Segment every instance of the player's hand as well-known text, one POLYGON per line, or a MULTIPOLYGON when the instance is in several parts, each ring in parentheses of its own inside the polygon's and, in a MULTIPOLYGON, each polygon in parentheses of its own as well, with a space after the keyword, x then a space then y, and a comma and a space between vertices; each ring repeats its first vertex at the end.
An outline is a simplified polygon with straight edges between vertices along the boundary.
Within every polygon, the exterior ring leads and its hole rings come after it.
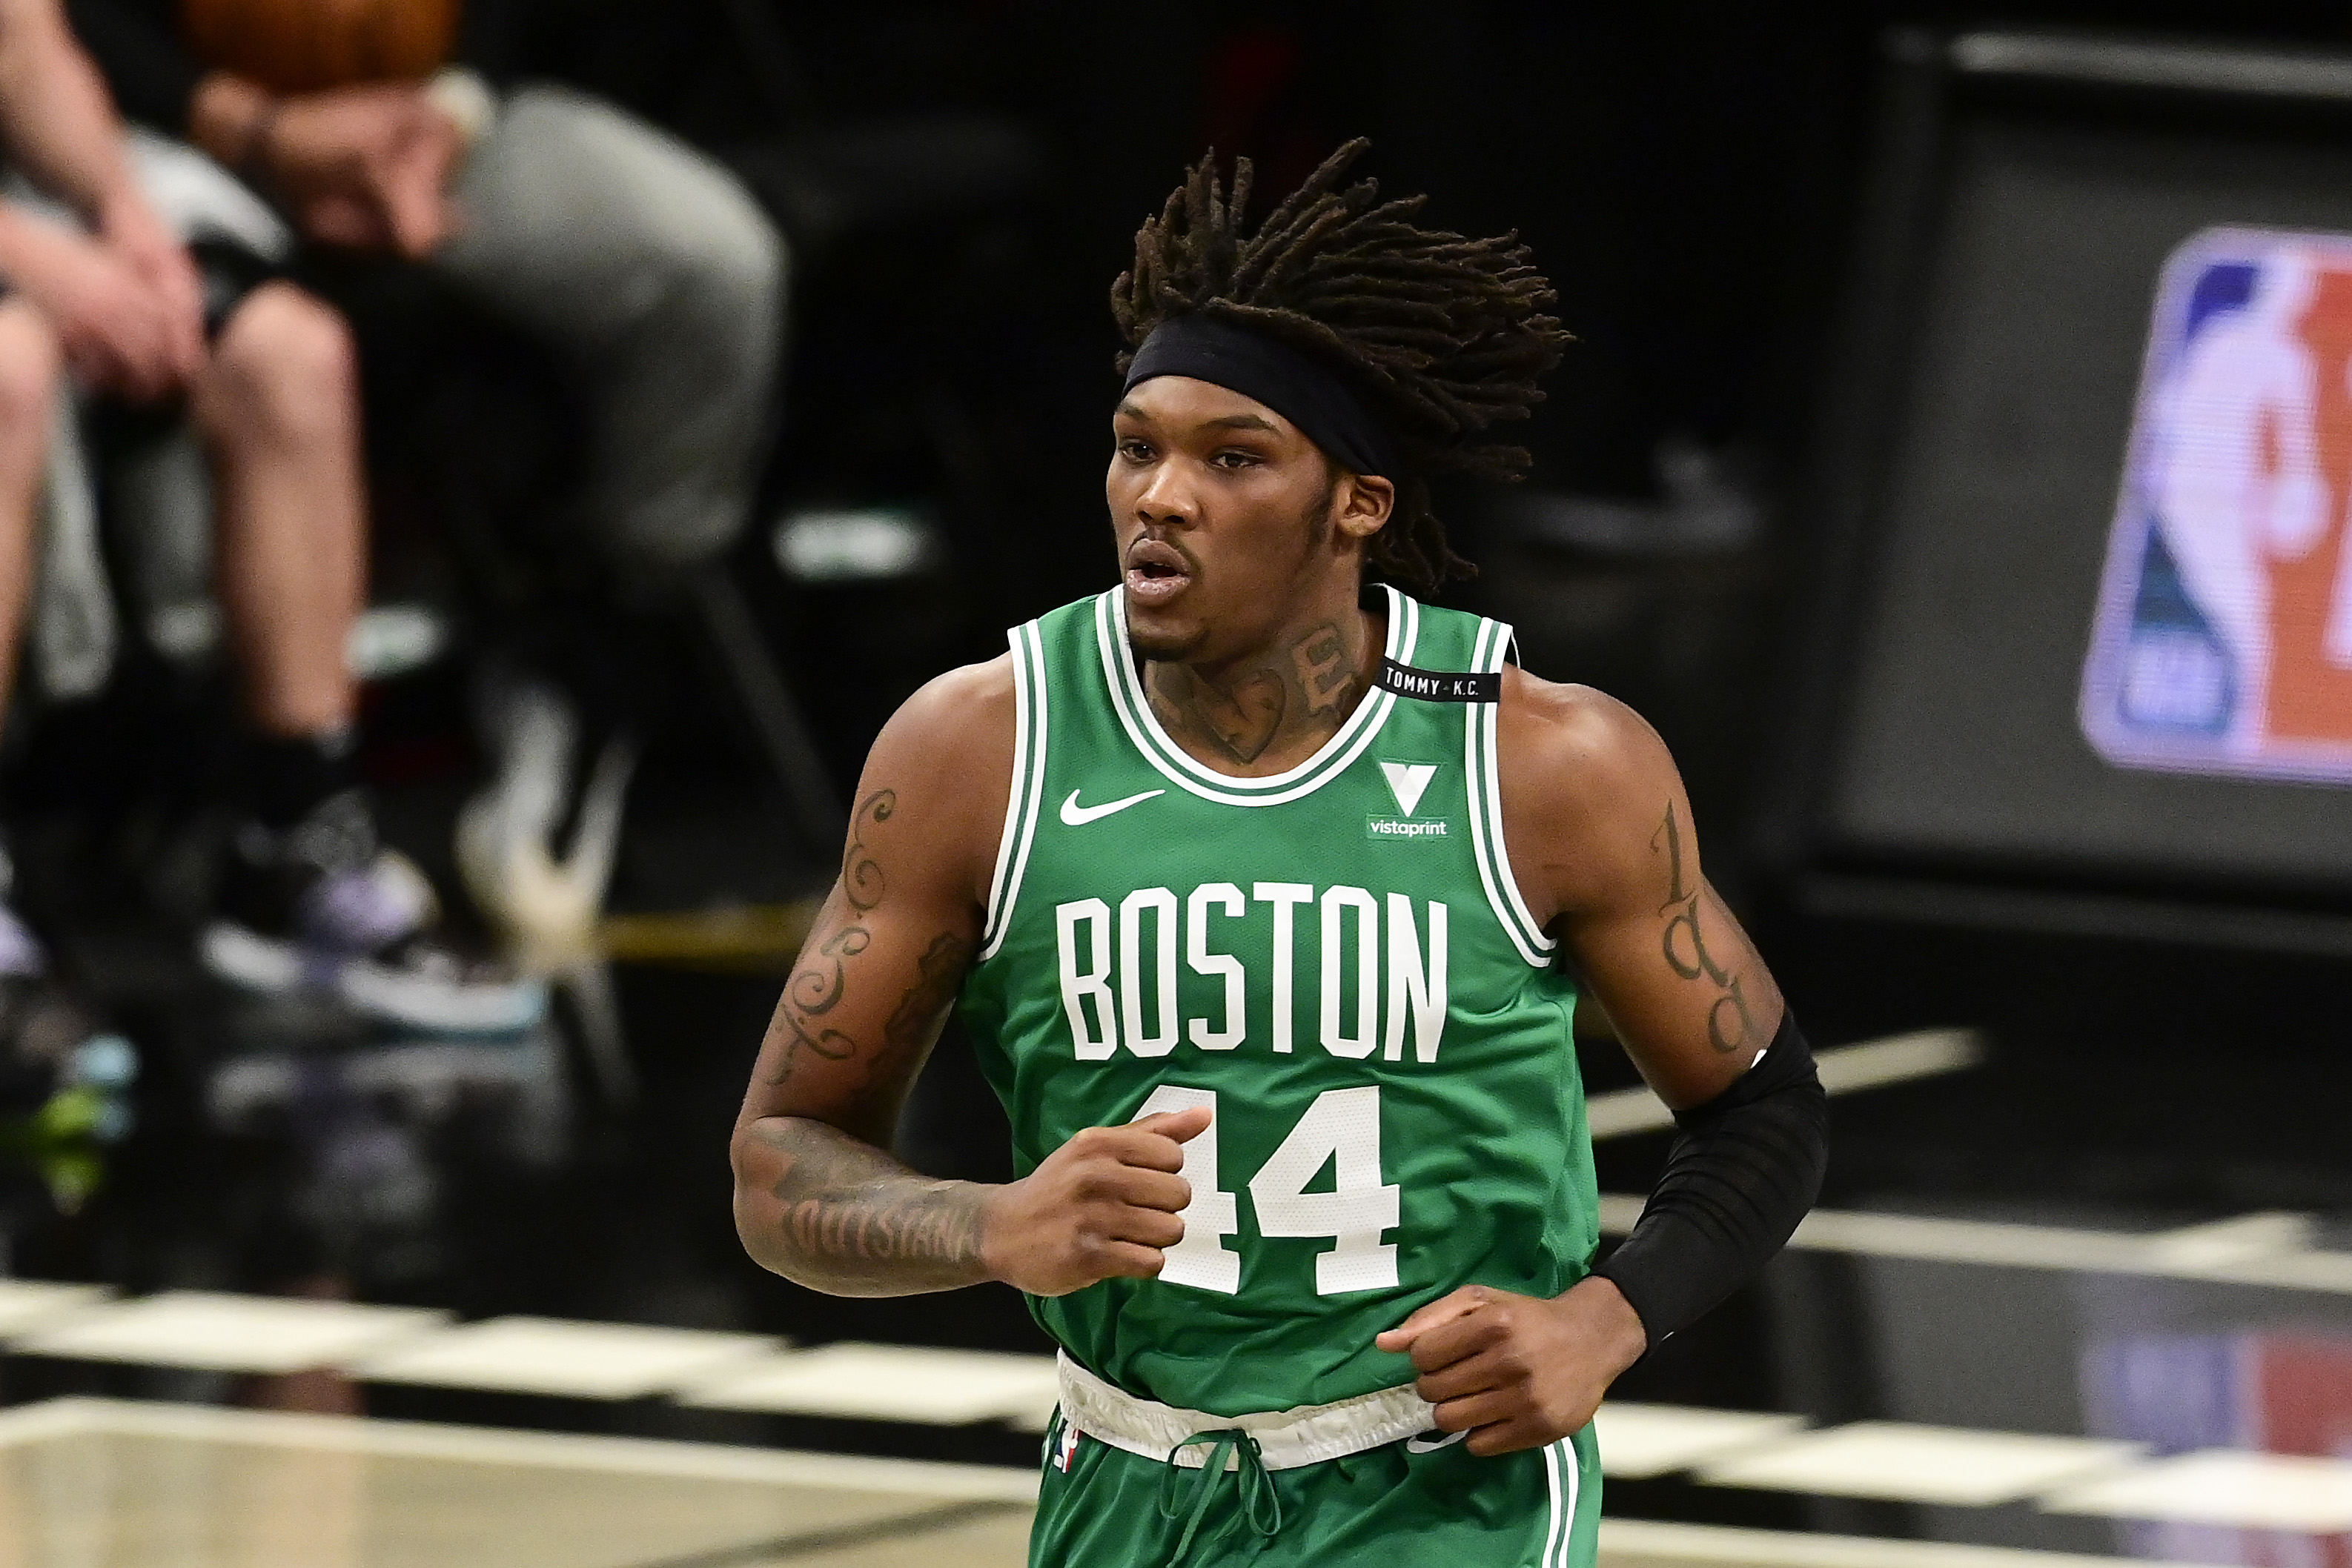
POLYGON ((273 189, 307 237, 324 245, 364 251, 393 251, 414 260, 436 249, 451 227, 446 190, 465 145, 458 126, 414 84, 379 83, 299 95, 284 99, 268 125, 260 155, 273 189))
POLYGON ((1435 1407, 1434 1421, 1443 1431, 1470 1433, 1465 1444, 1475 1455, 1490 1456, 1543 1446, 1588 1425, 1612 1381, 1643 1354, 1646 1342, 1641 1322, 1611 1281, 1591 1277, 1555 1300, 1528 1297, 1482 1286, 1466 1286, 1421 1308, 1398 1327, 1376 1336, 1379 1350, 1410 1354, 1419 1373, 1415 1390, 1435 1407))
POLYGON ((1182 1144, 1207 1129, 1213 1113, 1206 1106, 1150 1115, 1128 1125, 1084 1129, 1043 1161, 1029 1176, 992 1191, 983 1210, 981 1249, 983 1263, 992 1276, 1035 1296, 1061 1296, 1108 1278, 1155 1278, 1164 1264, 1164 1249, 1181 1241, 1185 1227, 1177 1215, 1191 1203, 1191 1185, 1181 1176, 1182 1144))

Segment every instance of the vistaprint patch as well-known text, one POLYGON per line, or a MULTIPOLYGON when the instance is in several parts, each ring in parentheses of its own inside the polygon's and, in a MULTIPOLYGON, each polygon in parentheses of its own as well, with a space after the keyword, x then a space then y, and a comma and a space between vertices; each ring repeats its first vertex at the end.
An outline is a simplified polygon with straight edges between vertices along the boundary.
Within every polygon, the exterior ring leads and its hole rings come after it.
POLYGON ((1448 837, 1449 823, 1444 819, 1415 820, 1368 817, 1366 824, 1367 838, 1390 841, 1439 839, 1448 837))

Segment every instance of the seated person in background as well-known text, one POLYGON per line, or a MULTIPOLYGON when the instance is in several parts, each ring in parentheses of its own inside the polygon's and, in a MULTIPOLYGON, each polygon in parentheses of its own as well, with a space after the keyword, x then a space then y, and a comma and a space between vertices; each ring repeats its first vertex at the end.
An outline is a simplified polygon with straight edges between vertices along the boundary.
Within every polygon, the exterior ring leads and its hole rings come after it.
MULTIPOLYGON (((38 497, 66 373, 89 391, 146 404, 182 399, 210 455, 215 476, 215 586, 245 687, 249 814, 237 833, 224 922, 206 934, 206 956, 230 977, 268 990, 325 982, 368 1012, 417 1027, 513 1027, 536 1015, 536 992, 454 964, 425 939, 433 901, 415 867, 377 846, 373 817, 350 761, 355 696, 345 648, 364 592, 365 543, 352 350, 341 319, 326 305, 283 280, 207 296, 186 250, 137 183, 111 103, 54 0, 0 0, 0 133, 8 161, 88 225, 81 231, 0 203, 0 702, 6 696, 31 586, 38 497)), ((6 1032, 55 995, 40 946, 13 911, 0 903, 0 972, 6 1032)))
POLYGON ((746 523, 779 347, 784 256, 781 239, 745 190, 712 160, 622 110, 568 88, 525 84, 499 95, 523 32, 528 0, 69 0, 75 22, 131 117, 192 141, 274 201, 311 244, 423 259, 488 309, 547 341, 580 377, 594 427, 583 501, 594 544, 625 584, 656 581, 724 550, 746 523))

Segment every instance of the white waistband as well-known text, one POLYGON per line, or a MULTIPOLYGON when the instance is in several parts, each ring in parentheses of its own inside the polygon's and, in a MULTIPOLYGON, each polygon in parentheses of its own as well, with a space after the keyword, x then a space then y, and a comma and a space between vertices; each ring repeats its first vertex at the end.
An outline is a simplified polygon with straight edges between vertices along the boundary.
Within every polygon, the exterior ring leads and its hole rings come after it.
POLYGON ((1225 1417, 1135 1397, 1098 1378, 1062 1354, 1056 1357, 1063 1419, 1080 1432, 1121 1449, 1157 1460, 1171 1458, 1181 1469, 1204 1467, 1212 1446, 1206 1443, 1178 1447, 1202 1434, 1241 1428, 1256 1441, 1264 1467, 1269 1470, 1296 1468, 1374 1448, 1433 1429, 1433 1408, 1409 1384, 1329 1404, 1225 1417))

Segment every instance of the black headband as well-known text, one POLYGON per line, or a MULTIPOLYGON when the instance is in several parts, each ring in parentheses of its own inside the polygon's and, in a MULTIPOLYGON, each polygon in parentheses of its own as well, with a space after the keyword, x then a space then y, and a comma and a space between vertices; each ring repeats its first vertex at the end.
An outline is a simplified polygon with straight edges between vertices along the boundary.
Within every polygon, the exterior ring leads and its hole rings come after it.
POLYGON ((1393 438, 1384 425, 1340 378, 1306 354, 1272 337, 1199 313, 1186 313, 1164 320, 1134 353, 1122 392, 1155 377, 1178 375, 1212 382, 1257 401, 1286 418, 1329 457, 1355 474, 1401 479, 1402 465, 1393 438))

